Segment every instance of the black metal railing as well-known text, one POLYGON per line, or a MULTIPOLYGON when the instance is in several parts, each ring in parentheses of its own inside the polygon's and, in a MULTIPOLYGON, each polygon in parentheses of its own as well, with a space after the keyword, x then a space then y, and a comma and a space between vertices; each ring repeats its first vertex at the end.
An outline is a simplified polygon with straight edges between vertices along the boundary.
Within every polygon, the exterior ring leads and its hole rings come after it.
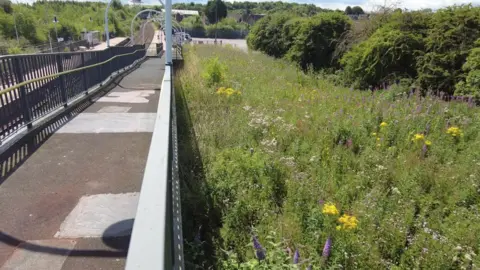
POLYGON ((105 50, 101 51, 25 55, 4 56, 0 57, 0 144, 7 138, 25 126, 31 126, 32 122, 62 106, 66 107, 69 101, 87 93, 88 89, 104 81, 114 72, 131 65, 137 60, 145 56, 145 50, 143 45, 136 45, 132 47, 111 47, 105 50))

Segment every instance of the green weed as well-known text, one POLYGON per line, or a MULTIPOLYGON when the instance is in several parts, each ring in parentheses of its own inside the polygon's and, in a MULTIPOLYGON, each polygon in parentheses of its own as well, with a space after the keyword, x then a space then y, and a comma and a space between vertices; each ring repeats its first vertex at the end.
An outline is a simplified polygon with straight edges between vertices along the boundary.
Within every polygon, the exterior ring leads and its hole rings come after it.
MULTIPOLYGON (((367 92, 338 87, 311 74, 299 73, 294 65, 256 53, 246 53, 232 49, 207 46, 196 46, 187 50, 184 68, 177 73, 176 86, 185 98, 204 167, 207 186, 205 196, 213 198, 210 207, 220 213, 219 234, 210 247, 218 263, 209 266, 220 269, 290 269, 297 266, 305 270, 310 264, 316 269, 473 269, 479 267, 480 227, 479 199, 480 191, 480 111, 469 102, 445 102, 434 96, 421 96, 404 88, 367 92), (241 92, 240 96, 217 95, 217 87, 231 88, 241 92), (251 241, 254 235, 265 250, 265 259, 260 259, 251 241), (204 73, 221 74, 222 80, 197 80, 204 73), (323 210, 328 202, 336 206, 338 213, 323 210), (295 249, 300 253, 299 263, 293 266, 295 249), (324 250, 328 238, 330 242, 327 255, 324 250), (355 217, 355 223, 348 217, 355 217)), ((187 204, 195 204, 196 196, 186 194, 187 204)), ((204 263, 192 259, 192 263, 206 267, 204 263)), ((196 222, 193 217, 185 219, 185 223, 196 222)))

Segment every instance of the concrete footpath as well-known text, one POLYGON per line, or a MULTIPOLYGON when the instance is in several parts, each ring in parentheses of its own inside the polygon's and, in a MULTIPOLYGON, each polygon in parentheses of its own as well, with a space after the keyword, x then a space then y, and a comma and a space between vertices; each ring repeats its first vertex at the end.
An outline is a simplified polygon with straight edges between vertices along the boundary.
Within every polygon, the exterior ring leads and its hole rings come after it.
POLYGON ((155 119, 161 84, 164 71, 164 58, 150 58, 116 84, 114 88, 62 127, 38 149, 11 175, 0 186, 0 269, 62 270, 67 269, 124 269, 130 234, 136 209, 155 119))

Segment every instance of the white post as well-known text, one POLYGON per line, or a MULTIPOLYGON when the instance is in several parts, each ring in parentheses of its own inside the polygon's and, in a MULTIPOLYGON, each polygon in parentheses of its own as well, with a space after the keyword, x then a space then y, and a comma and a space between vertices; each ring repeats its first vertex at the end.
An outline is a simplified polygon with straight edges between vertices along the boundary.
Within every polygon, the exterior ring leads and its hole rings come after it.
POLYGON ((166 0, 165 9, 165 24, 166 40, 166 44, 165 48, 166 52, 166 64, 171 66, 172 62, 172 0, 166 0))
POLYGON ((14 24, 16 36, 17 42, 19 45, 19 38, 16 22, 16 16, 15 11, 13 14, 14 24))
POLYGON ((106 43, 106 47, 108 48, 110 44, 109 36, 108 17, 108 13, 110 5, 112 1, 113 0, 109 0, 109 1, 106 8, 104 17, 105 19, 105 29, 106 43))

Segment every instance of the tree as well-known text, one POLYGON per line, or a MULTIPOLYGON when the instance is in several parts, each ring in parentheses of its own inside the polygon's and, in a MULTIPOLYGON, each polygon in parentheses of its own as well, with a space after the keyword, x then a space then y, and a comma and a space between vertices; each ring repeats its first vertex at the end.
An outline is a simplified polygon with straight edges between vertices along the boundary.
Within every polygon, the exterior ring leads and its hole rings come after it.
POLYGON ((360 15, 365 13, 364 12, 363 9, 359 6, 353 6, 355 7, 351 8, 352 12, 352 14, 356 15, 360 15))
POLYGON ((11 1, 7 0, 0 0, 0 7, 3 8, 4 12, 8 14, 12 13, 11 1))
POLYGON ((211 24, 216 23, 227 16, 227 7, 225 3, 221 0, 213 0, 208 2, 205 8, 205 15, 207 16, 208 20, 211 24))
POLYGON ((345 14, 348 15, 354 14, 353 13, 353 11, 351 7, 349 6, 347 6, 345 10, 345 14))

